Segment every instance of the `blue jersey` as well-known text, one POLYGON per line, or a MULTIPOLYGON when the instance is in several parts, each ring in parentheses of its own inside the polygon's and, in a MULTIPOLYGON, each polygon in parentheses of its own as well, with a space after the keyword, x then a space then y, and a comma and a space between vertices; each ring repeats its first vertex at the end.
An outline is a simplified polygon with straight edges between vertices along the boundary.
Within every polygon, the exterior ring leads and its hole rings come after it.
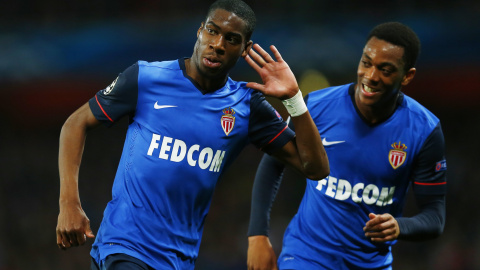
POLYGON ((408 189, 411 183, 418 194, 444 194, 446 190, 444 150, 443 137, 438 118, 410 97, 401 94, 395 111, 386 121, 373 125, 367 124, 358 111, 354 103, 354 83, 313 92, 307 96, 307 107, 323 139, 323 143, 329 159, 330 175, 325 179, 318 181, 307 180, 306 190, 298 211, 290 223, 284 235, 283 248, 278 261, 280 269, 388 269, 392 263, 391 246, 396 242, 374 243, 365 238, 363 228, 369 219, 368 214, 373 213, 379 214, 388 213, 395 217, 401 217, 408 189))
POLYGON ((228 79, 224 87, 213 92, 203 92, 192 78, 186 74, 184 60, 148 63, 141 61, 128 68, 107 88, 98 92, 89 102, 90 108, 97 119, 109 125, 126 115, 131 117, 121 158, 112 189, 112 199, 107 205, 101 225, 91 252, 92 257, 100 264, 110 254, 123 253, 140 259, 155 269, 193 269, 197 257, 204 224, 217 180, 246 144, 252 143, 267 153, 281 147, 293 138, 293 132, 259 92, 247 88, 245 82, 238 82, 228 79))

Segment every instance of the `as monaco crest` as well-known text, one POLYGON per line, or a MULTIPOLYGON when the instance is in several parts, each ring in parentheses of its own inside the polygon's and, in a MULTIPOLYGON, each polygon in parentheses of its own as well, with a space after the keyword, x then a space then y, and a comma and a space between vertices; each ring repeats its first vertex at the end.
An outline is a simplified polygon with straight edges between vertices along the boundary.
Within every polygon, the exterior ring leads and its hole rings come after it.
POLYGON ((229 107, 228 109, 224 109, 223 111, 224 115, 221 118, 221 122, 222 128, 226 135, 228 136, 229 134, 233 129, 235 122, 235 117, 233 116, 235 113, 235 111, 229 107))
POLYGON ((394 143, 391 145, 393 149, 389 151, 389 161, 394 170, 401 166, 405 162, 407 154, 404 150, 408 147, 404 145, 406 144, 401 144, 401 142, 397 143, 394 143))

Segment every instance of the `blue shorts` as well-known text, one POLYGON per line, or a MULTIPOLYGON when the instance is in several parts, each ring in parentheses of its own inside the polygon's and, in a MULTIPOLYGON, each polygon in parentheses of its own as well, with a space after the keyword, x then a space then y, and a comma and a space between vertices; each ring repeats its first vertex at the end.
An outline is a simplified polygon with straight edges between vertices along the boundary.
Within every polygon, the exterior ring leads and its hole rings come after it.
POLYGON ((91 270, 155 270, 142 261, 136 258, 132 257, 128 255, 119 253, 120 254, 114 254, 107 256, 107 257, 100 267, 92 257, 91 262, 91 270))

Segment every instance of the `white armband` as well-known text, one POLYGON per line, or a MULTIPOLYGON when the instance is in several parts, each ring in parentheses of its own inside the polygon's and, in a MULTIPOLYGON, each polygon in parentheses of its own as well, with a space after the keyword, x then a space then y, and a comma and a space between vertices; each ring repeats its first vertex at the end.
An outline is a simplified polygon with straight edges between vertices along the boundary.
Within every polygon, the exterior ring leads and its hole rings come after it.
POLYGON ((303 98, 301 91, 299 90, 296 95, 291 98, 282 101, 283 104, 287 110, 289 114, 293 117, 299 116, 303 114, 308 110, 303 98))

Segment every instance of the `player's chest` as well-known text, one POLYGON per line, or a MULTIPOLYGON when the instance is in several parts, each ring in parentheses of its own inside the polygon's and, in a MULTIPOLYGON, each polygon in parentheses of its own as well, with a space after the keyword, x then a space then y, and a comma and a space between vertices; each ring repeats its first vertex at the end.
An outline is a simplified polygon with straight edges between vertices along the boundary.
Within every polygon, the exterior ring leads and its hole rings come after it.
POLYGON ((169 88, 171 89, 160 91, 143 91, 143 94, 139 94, 136 113, 135 120, 148 127, 151 131, 166 134, 170 136, 188 138, 194 139, 194 143, 210 142, 217 140, 221 141, 226 140, 242 140, 247 136, 250 111, 250 106, 248 101, 241 96, 233 95, 204 95, 200 93, 196 89, 184 88, 169 88))
POLYGON ((351 121, 344 118, 319 128, 323 144, 327 152, 332 170, 344 171, 350 171, 356 174, 361 173, 369 178, 385 178, 408 173, 421 145, 419 142, 423 140, 409 128, 400 124, 381 125, 374 127, 367 126, 357 121, 351 121))

